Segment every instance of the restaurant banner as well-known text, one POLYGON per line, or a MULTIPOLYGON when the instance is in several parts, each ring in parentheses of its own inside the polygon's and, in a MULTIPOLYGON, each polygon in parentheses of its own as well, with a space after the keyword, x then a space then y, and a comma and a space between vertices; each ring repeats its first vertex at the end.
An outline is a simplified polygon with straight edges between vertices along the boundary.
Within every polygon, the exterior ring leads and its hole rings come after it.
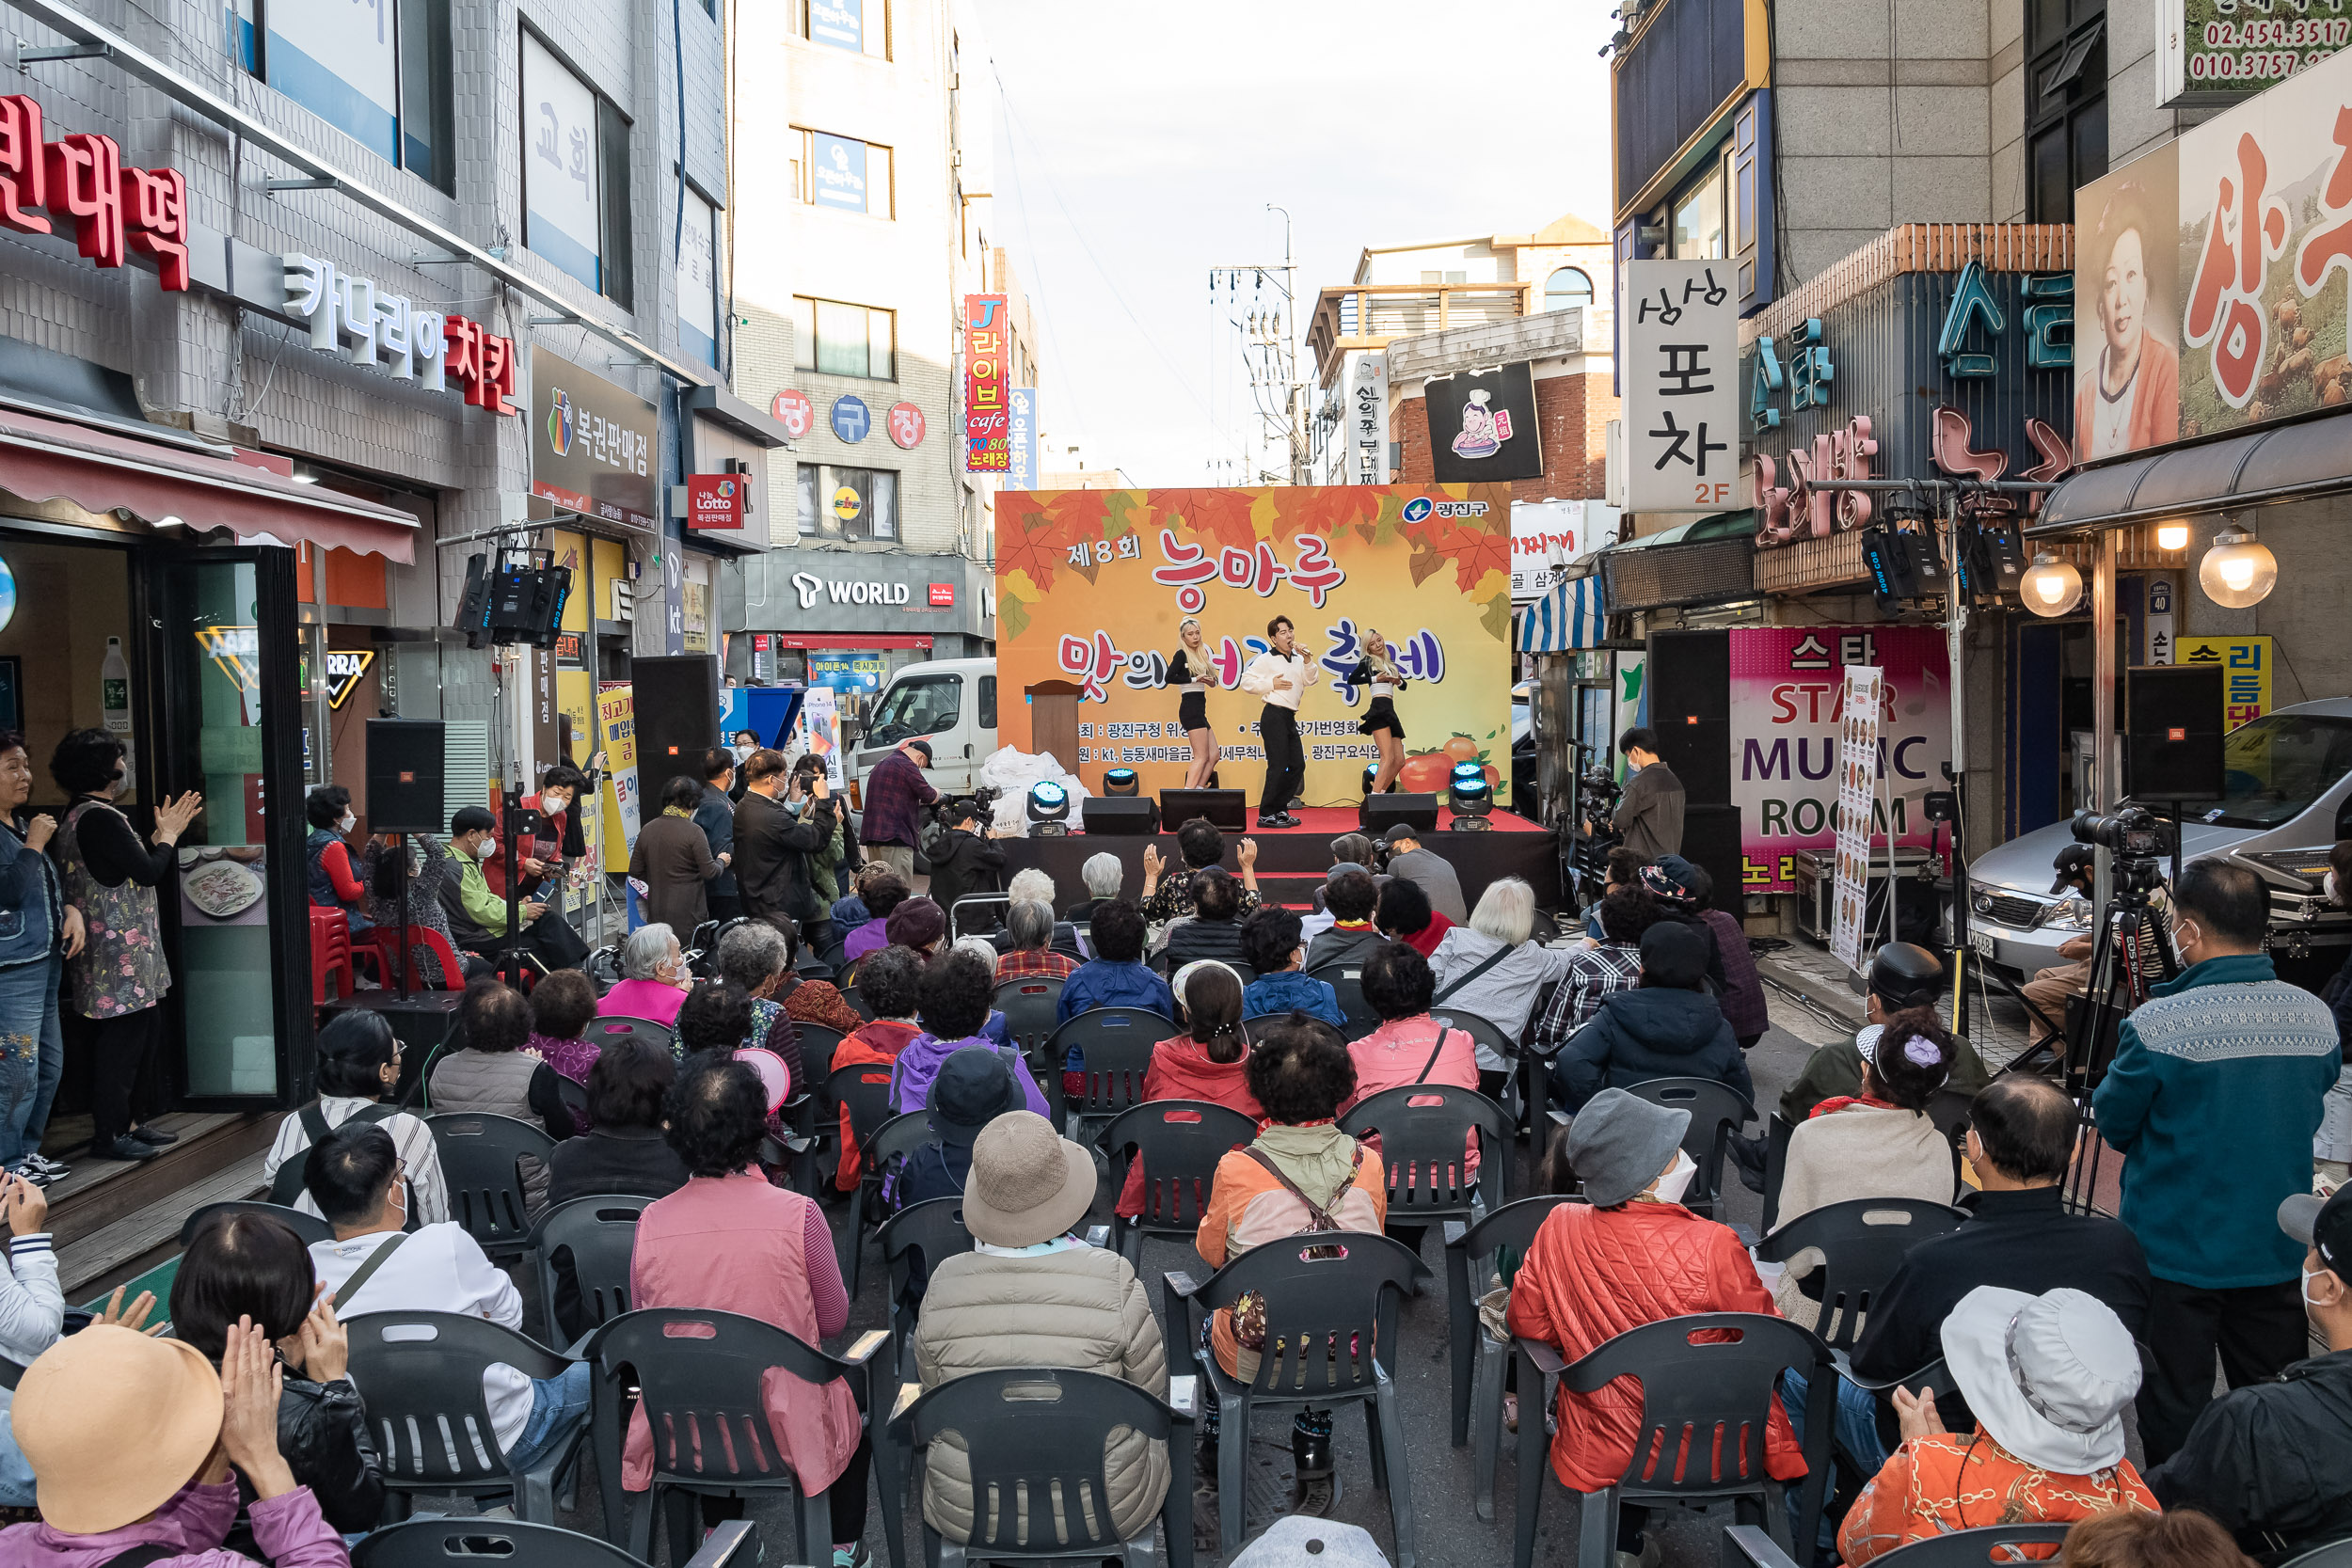
POLYGON ((1002 294, 965 295, 964 394, 964 433, 966 439, 966 471, 1005 473, 1011 463, 1009 397, 1007 299, 1002 294))
POLYGON ((634 735, 632 685, 622 683, 606 687, 597 693, 598 741, 606 755, 606 771, 601 791, 605 872, 613 874, 626 873, 641 822, 641 796, 634 735))
POLYGON ((1267 645, 1267 624, 1277 614, 1291 616, 1311 676, 1297 719, 1308 765, 1303 797, 1311 806, 1355 804, 1377 746, 1359 727, 1371 692, 1342 680, 1362 657, 1365 634, 1380 631, 1408 684, 1394 699, 1407 755, 1399 788, 1443 791, 1454 762, 1481 761, 1502 801, 1508 802, 1511 529, 1507 485, 1355 485, 1286 488, 1001 492, 997 501, 1000 734, 1005 743, 1031 751, 1029 689, 1049 681, 1080 687, 1079 757, 1059 759, 1093 787, 1109 766, 1136 768, 1145 794, 1183 784, 1190 752, 1166 671, 1186 615, 1200 618, 1216 683, 1205 703, 1221 749, 1223 785, 1255 790, 1263 781, 1263 751, 1255 728, 1263 700, 1233 689, 1243 667, 1267 645))

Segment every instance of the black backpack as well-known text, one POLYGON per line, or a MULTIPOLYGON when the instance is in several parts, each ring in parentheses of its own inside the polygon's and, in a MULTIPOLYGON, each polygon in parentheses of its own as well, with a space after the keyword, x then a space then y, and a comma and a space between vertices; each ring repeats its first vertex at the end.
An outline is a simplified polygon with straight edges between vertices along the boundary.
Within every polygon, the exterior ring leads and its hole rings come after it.
MULTIPOLYGON (((303 1195, 306 1148, 325 1140, 330 1131, 319 1102, 314 1101, 296 1114, 309 1138, 305 1150, 297 1150, 281 1164, 273 1180, 268 1201, 283 1207, 294 1207, 303 1195)), ((378 1102, 366 1105, 348 1118, 345 1124, 373 1125, 400 1113, 398 1106, 378 1102)))

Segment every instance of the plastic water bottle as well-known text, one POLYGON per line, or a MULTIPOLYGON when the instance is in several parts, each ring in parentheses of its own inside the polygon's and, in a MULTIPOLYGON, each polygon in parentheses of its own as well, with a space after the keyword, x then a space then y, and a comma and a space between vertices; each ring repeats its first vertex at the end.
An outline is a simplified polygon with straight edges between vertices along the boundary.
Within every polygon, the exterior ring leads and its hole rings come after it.
POLYGON ((132 724, 130 689, 130 668, 122 650, 120 637, 108 637, 101 672, 103 723, 105 730, 122 738, 125 748, 125 767, 135 775, 136 768, 130 751, 132 724))

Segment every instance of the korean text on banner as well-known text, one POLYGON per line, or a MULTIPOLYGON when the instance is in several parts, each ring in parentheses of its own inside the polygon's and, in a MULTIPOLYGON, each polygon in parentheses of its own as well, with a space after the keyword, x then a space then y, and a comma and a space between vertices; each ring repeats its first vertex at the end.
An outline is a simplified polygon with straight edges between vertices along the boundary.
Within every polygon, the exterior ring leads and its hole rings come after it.
POLYGON ((829 786, 837 789, 845 787, 839 736, 837 701, 834 689, 827 686, 812 686, 807 690, 803 710, 803 721, 805 727, 808 753, 821 758, 827 770, 829 786))
POLYGON ((609 873, 626 873, 641 822, 641 795, 634 734, 633 688, 626 683, 601 689, 596 700, 599 742, 606 754, 606 775, 602 789, 604 830, 604 869, 609 873))
POLYGON ((1851 970, 1862 970, 1861 951, 1867 912, 1871 831, 1880 777, 1879 758, 1880 719, 1883 694, 1880 670, 1869 666, 1847 666, 1840 696, 1837 744, 1836 817, 1831 953, 1851 970))
POLYGON ((968 472, 1005 472, 1009 465, 1009 376, 1007 363, 1009 341, 1007 301, 1004 295, 977 294, 965 296, 964 425, 968 472))
POLYGON ((1365 353, 1359 357, 1351 379, 1349 419, 1350 470, 1343 482, 1355 484, 1379 484, 1387 482, 1389 430, 1386 353, 1365 353))
POLYGON ((1401 789, 1441 792, 1456 761, 1484 763, 1500 797, 1508 791, 1510 635, 1508 486, 1365 485, 1240 489, 1004 492, 997 506, 1000 733, 1005 743, 1031 750, 1032 690, 1078 689, 1078 756, 1057 758, 1092 787, 1109 765, 1135 767, 1146 794, 1182 784, 1191 755, 1167 673, 1184 617, 1198 616, 1217 682, 1206 699, 1209 722, 1219 734, 1226 787, 1260 785, 1265 759, 1256 728, 1263 701, 1234 689, 1244 667, 1267 645, 1267 623, 1278 614, 1291 618, 1311 681, 1296 713, 1309 801, 1355 800, 1377 744, 1360 729, 1370 687, 1348 685, 1370 630, 1382 633, 1406 680, 1393 704, 1407 738, 1401 789))
POLYGON ((1714 513, 1749 506, 1750 482, 1740 457, 1739 298, 1729 263, 1701 261, 1635 261, 1624 267, 1626 296, 1620 315, 1628 349, 1623 373, 1627 511, 1714 513))
POLYGON ((2224 729, 2234 729, 2270 711, 2272 693, 2273 638, 2267 635, 2180 637, 2174 641, 2174 664, 2220 664, 2224 674, 2224 729))
POLYGON ((1037 485, 1039 473, 1039 449, 1038 393, 1035 388, 1014 388, 1009 394, 1009 451, 1005 484, 1009 489, 1031 489, 1037 485))
POLYGON ((1931 826, 1921 810, 1921 796, 1942 786, 1942 765, 1950 759, 1949 693, 1945 633, 1933 626, 1826 626, 1742 627, 1730 630, 1732 796, 1740 812, 1743 891, 1753 894, 1797 891, 1795 854, 1825 855, 1835 847, 1844 667, 1868 664, 1879 669, 1883 690, 1877 744, 1887 786, 1873 807, 1872 832, 1905 847, 1930 848, 1931 826))

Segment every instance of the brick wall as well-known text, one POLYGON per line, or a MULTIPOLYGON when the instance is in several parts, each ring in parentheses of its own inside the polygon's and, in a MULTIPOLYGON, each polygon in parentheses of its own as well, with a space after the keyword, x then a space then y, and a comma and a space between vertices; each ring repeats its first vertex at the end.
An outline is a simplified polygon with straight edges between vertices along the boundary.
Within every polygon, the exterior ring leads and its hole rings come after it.
MULTIPOLYGON (((1606 424, 1618 414, 1619 401, 1611 391, 1606 372, 1575 373, 1536 380, 1534 387, 1545 464, 1543 476, 1512 483, 1513 499, 1597 499, 1604 494, 1606 424)), ((1434 483, 1425 398, 1415 396, 1402 401, 1391 415, 1391 427, 1401 447, 1400 483, 1434 483)))

